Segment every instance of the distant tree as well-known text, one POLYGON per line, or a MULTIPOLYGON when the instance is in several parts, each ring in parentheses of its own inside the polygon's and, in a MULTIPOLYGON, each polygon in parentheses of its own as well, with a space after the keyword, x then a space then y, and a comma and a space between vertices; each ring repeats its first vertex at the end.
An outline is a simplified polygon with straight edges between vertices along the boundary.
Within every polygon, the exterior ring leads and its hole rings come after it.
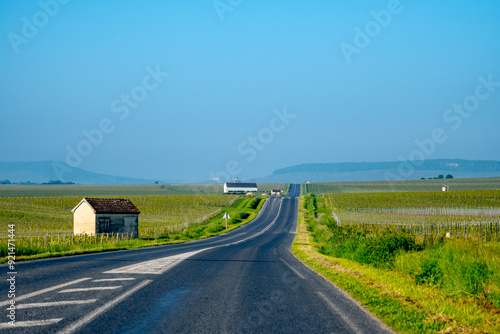
POLYGON ((421 180, 425 180, 425 177, 422 177, 421 180))
POLYGON ((48 184, 63 184, 63 182, 59 180, 49 180, 48 184))
POLYGON ((447 176, 446 174, 446 179, 453 179, 454 178, 453 175, 449 174, 447 176))
POLYGON ((158 184, 160 182, 156 181, 155 180, 155 184, 158 184))
POLYGON ((7 179, 5 180, 0 181, 0 184, 11 184, 11 181, 7 179))
POLYGON ((444 179, 444 175, 438 175, 437 179, 444 179))

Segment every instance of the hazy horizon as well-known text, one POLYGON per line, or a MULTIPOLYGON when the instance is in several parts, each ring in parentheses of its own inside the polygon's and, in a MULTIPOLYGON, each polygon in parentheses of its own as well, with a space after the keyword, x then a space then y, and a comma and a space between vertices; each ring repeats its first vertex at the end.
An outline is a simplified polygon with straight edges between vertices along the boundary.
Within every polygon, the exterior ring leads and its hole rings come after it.
POLYGON ((0 161, 31 161, 54 160, 93 172, 149 179, 208 180, 210 176, 237 176, 242 179, 269 175, 276 169, 304 163, 407 161, 416 165, 423 159, 454 158, 476 160, 500 160, 500 112, 500 42, 500 3, 491 0, 478 3, 448 0, 437 3, 428 1, 325 1, 307 2, 219 0, 200 3, 192 1, 141 3, 132 1, 86 3, 57 0, 26 2, 8 0, 0 3, 0 78, 0 99, 2 103, 0 161))

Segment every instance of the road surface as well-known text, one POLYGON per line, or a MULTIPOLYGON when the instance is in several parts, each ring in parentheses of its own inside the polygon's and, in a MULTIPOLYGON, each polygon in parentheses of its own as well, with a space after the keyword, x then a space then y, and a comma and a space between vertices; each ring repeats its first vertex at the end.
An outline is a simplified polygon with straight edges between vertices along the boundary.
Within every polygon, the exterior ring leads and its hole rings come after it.
MULTIPOLYGON (((336 287, 307 268, 292 255, 289 250, 295 236, 300 185, 292 185, 289 197, 268 199, 257 219, 227 234, 186 244, 161 246, 152 248, 31 261, 18 264, 15 285, 16 295, 15 326, 8 325, 9 305, 8 292, 10 283, 2 279, 0 304, 4 310, 0 324, 0 333, 241 333, 386 333, 390 331, 336 287)), ((2 265, 0 269, 7 278, 8 266, 2 265)))

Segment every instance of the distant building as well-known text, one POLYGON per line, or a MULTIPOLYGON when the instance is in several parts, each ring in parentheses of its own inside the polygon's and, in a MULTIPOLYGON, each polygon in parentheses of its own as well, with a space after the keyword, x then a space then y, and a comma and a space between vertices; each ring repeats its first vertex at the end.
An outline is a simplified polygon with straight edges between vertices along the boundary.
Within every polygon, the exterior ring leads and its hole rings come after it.
POLYGON ((308 180, 304 183, 309 184, 313 183, 311 182, 313 181, 308 180))
POLYGON ((93 235, 103 233, 119 233, 128 234, 134 238, 138 238, 138 217, 140 213, 138 209, 129 199, 109 198, 83 198, 77 206, 70 211, 74 214, 74 234, 86 234, 93 235))
POLYGON ((271 190, 271 195, 274 196, 280 196, 282 193, 282 191, 278 189, 275 189, 271 190))
POLYGON ((225 194, 236 193, 242 193, 257 192, 258 188, 256 183, 252 183, 232 182, 226 182, 224 185, 224 192, 225 194))
POLYGON ((442 191, 444 192, 445 191, 449 191, 449 186, 448 185, 444 185, 443 187, 442 185, 442 191))

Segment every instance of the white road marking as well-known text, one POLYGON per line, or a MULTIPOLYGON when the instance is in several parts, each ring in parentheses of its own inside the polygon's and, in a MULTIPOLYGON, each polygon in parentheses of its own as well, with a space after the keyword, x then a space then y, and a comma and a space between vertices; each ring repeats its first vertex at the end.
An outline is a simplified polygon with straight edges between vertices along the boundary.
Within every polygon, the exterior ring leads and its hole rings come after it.
POLYGON ((16 306, 16 309, 25 309, 29 308, 48 307, 58 306, 73 305, 77 305, 93 303, 97 301, 97 299, 91 299, 87 300, 75 300, 67 301, 51 302, 37 303, 33 303, 21 304, 16 306))
POLYGON ((80 288, 68 289, 59 291, 58 293, 62 293, 79 292, 95 291, 108 290, 112 290, 124 287, 122 286, 112 286, 108 287, 98 287, 80 288))
POLYGON ((43 326, 55 324, 62 320, 62 318, 57 318, 59 319, 53 319, 34 321, 17 321, 16 320, 15 325, 11 325, 8 323, 0 323, 0 329, 10 328, 15 329, 13 328, 28 327, 43 326))
MULTIPOLYGON (((37 291, 21 296, 16 296, 16 302, 23 300, 48 292, 59 289, 60 288, 65 287, 69 285, 75 284, 88 280, 92 279, 90 278, 82 278, 77 280, 65 283, 55 286, 41 290, 37 291)), ((0 303, 0 307, 11 304, 9 300, 0 303)))
POLYGON ((337 315, 341 317, 344 322, 351 328, 354 333, 363 333, 363 331, 358 328, 343 312, 341 309, 340 309, 326 297, 323 293, 318 291, 317 293, 324 301, 331 310, 332 311, 337 315))
POLYGON ((294 268, 284 260, 281 258, 279 259, 291 270, 298 276, 302 279, 305 279, 305 276, 303 275, 294 268))
POLYGON ((151 280, 144 280, 136 286, 113 300, 100 307, 89 313, 83 317, 79 320, 58 332, 58 334, 68 334, 73 333, 82 327, 86 325, 92 321, 97 317, 115 306, 137 291, 141 289, 153 281, 151 280))
POLYGON ((184 260, 196 254, 205 251, 211 248, 206 248, 199 250, 185 253, 171 256, 148 261, 143 262, 119 268, 104 272, 106 274, 158 274, 156 275, 162 274, 176 265, 180 263, 184 260))
POLYGON ((108 278, 106 279, 98 279, 91 281, 94 282, 105 282, 122 281, 128 281, 137 279, 135 278, 108 278))

